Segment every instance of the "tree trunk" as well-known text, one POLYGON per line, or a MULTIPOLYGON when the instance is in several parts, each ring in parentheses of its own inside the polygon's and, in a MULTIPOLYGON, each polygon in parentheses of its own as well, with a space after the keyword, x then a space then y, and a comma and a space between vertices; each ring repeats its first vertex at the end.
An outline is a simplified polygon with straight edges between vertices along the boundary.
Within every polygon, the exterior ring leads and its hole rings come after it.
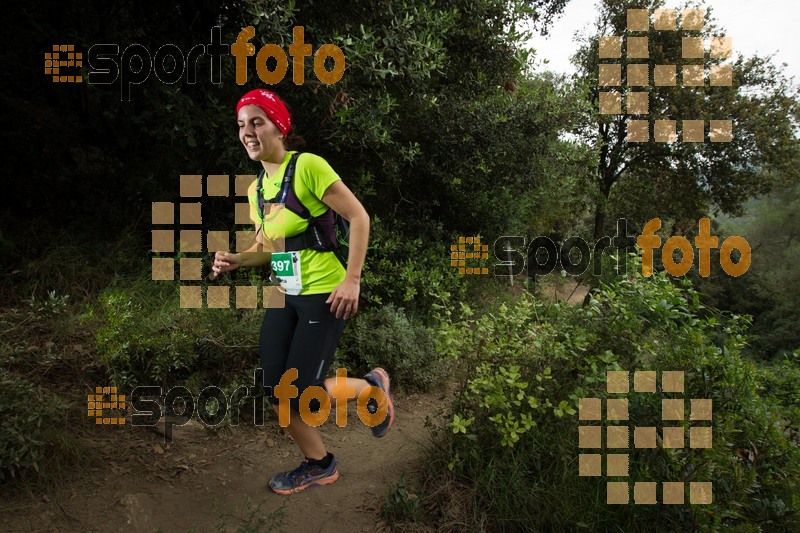
POLYGON ((600 198, 595 207, 594 234, 595 242, 604 236, 604 226, 607 206, 610 195, 610 190, 614 180, 613 176, 609 176, 606 174, 611 174, 609 170, 605 168, 601 168, 600 198))
POLYGON ((594 241, 597 242, 603 235, 603 230, 605 218, 605 212, 607 197, 605 197, 595 206, 594 225, 594 241))

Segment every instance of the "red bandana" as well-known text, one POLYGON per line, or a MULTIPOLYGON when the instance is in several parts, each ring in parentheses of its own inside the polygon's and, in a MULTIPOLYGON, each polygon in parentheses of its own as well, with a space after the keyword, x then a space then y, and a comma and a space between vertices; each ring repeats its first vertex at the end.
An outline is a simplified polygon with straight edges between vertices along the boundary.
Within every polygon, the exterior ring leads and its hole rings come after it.
POLYGON ((283 135, 287 135, 291 129, 291 118, 287 108, 281 99, 273 92, 263 89, 256 89, 245 94, 239 101, 236 107, 236 114, 244 105, 255 105, 262 109, 283 135))

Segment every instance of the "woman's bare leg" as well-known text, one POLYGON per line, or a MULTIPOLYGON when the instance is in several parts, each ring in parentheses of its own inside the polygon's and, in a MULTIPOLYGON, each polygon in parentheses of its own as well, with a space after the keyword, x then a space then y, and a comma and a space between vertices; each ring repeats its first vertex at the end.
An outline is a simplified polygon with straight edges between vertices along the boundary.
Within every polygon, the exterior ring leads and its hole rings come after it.
MULTIPOLYGON (((303 421, 300 412, 290 409, 290 420, 289 424, 286 428, 298 447, 305 457, 312 459, 321 459, 325 458, 327 453, 320 432, 316 427, 309 426, 303 421)), ((278 405, 273 405, 276 412, 278 412, 278 405)))
MULTIPOLYGON (((327 452, 318 428, 307 425, 303 420, 299 412, 290 409, 290 422, 286 429, 292 437, 303 455, 308 458, 321 460, 326 457, 327 452)), ((348 401, 356 399, 362 390, 370 386, 366 380, 357 378, 346 378, 346 382, 345 386, 355 391, 353 395, 348 401)), ((330 392, 337 384, 337 378, 330 378, 325 380, 325 389, 330 392)), ((337 408, 340 400, 333 400, 337 403, 331 407, 337 408)), ((339 387, 343 385, 340 377, 339 387)), ((277 414, 277 404, 274 407, 277 414)), ((351 390, 347 392, 352 394, 351 390)))
MULTIPOLYGON (((347 399, 344 403, 356 400, 361 392, 366 388, 372 386, 366 380, 359 378, 351 378, 334 377, 325 379, 324 386, 329 395, 333 396, 338 393, 337 387, 342 388, 342 396, 348 395, 347 399)), ((339 406, 340 400, 332 398, 332 407, 336 408, 339 406)))

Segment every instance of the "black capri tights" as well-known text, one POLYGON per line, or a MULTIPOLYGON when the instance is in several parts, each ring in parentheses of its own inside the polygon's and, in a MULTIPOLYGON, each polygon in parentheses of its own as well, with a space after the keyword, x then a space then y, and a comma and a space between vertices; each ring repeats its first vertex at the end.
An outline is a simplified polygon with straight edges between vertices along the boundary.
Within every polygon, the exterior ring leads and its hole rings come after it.
MULTIPOLYGON (((322 386, 334 356, 336 348, 344 327, 344 319, 337 319, 330 309, 330 304, 325 303, 331 293, 294 296, 285 295, 285 308, 267 308, 260 334, 260 363, 263 370, 263 384, 268 394, 271 403, 277 404, 277 399, 273 393, 283 374, 290 368, 298 369, 298 377, 293 383, 298 389, 297 397, 290 399, 290 408, 295 411, 299 411, 299 398, 305 389, 313 385, 322 386)), ((320 406, 318 400, 312 399, 309 406, 311 412, 317 412, 320 406)))

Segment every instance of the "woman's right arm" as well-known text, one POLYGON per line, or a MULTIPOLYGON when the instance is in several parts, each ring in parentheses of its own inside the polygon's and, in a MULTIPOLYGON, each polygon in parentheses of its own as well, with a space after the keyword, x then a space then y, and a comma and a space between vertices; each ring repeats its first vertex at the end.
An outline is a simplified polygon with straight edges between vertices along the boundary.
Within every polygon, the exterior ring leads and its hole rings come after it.
POLYGON ((216 252, 212 269, 212 273, 215 277, 223 273, 232 271, 240 267, 250 267, 264 265, 270 262, 273 249, 270 241, 264 242, 258 234, 256 238, 256 242, 247 250, 240 253, 220 252, 216 252))

